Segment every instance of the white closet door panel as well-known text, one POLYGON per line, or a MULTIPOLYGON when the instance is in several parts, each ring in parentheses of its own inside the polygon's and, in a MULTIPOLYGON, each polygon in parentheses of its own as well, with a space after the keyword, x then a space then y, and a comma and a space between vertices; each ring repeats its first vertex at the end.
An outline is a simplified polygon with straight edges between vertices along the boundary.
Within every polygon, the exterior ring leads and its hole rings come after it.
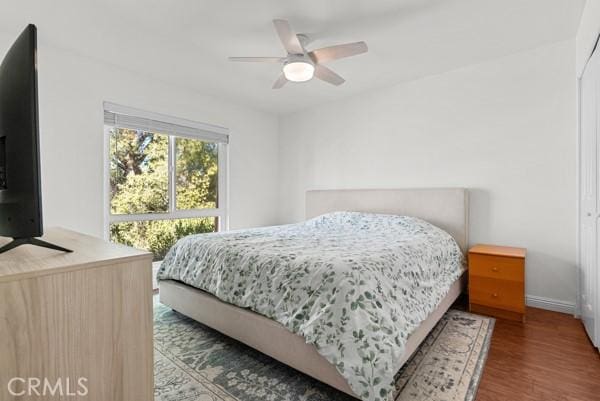
POLYGON ((600 175, 598 169, 600 121, 600 104, 599 100, 600 88, 600 53, 595 53, 587 66, 581 81, 581 110, 580 159, 580 250, 580 267, 579 271, 580 279, 581 310, 583 323, 590 338, 594 344, 599 345, 600 324, 597 293, 599 276, 598 271, 598 234, 600 211, 600 199, 598 192, 598 182, 600 175))

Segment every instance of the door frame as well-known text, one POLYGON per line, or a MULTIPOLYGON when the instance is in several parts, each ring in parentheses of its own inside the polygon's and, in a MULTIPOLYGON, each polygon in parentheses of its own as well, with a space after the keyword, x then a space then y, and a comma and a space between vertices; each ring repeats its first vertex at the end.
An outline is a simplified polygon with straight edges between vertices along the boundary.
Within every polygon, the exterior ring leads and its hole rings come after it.
POLYGON ((576 98, 577 104, 577 132, 576 145, 577 149, 576 154, 576 211, 576 264, 577 270, 576 279, 576 298, 574 316, 577 318, 581 318, 582 297, 581 284, 581 276, 580 272, 581 266, 581 260, 580 256, 581 252, 581 240, 580 236, 581 226, 581 218, 580 214, 581 208, 581 152, 581 138, 582 134, 581 130, 582 124, 582 106, 582 77, 586 67, 584 67, 580 76, 577 77, 577 94, 576 98))

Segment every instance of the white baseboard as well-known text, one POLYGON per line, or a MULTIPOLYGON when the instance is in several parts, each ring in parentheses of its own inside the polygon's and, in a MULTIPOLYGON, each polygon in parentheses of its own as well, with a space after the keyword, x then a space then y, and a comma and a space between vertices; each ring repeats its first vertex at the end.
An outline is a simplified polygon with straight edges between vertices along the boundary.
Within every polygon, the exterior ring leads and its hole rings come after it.
POLYGON ((558 300, 542 297, 530 295, 526 295, 526 302, 527 306, 558 312, 574 315, 575 313, 575 303, 558 300))

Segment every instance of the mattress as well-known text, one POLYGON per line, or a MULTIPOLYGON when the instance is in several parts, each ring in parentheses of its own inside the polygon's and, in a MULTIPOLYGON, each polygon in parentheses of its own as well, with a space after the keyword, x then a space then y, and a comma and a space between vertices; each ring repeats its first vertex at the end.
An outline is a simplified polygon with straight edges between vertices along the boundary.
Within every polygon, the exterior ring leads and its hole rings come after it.
POLYGON ((400 366, 409 336, 439 305, 463 271, 463 257, 457 244, 448 233, 422 220, 412 217, 336 211, 298 224, 186 237, 178 242, 167 255, 159 271, 158 280, 176 280, 205 291, 228 303, 251 310, 277 322, 315 346, 318 353, 330 362, 347 381, 353 392, 364 400, 384 400, 391 390, 394 375, 400 366))

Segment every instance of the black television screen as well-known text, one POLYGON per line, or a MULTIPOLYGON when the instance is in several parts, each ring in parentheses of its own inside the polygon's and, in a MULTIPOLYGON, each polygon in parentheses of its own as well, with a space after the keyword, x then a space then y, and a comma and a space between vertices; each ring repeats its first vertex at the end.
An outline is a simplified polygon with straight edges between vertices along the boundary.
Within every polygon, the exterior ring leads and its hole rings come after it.
POLYGON ((29 25, 18 38, 9 50, 0 66, 0 235, 18 238, 37 237, 43 235, 40 186, 37 83, 36 54, 36 29, 34 25, 29 25))
POLYGON ((37 42, 37 33, 35 25, 28 25, 6 54, 0 66, 0 236, 12 237, 16 240, 0 249, 0 253, 25 243, 65 250, 34 238, 43 235, 40 171, 38 120, 37 70, 36 60, 37 42))

